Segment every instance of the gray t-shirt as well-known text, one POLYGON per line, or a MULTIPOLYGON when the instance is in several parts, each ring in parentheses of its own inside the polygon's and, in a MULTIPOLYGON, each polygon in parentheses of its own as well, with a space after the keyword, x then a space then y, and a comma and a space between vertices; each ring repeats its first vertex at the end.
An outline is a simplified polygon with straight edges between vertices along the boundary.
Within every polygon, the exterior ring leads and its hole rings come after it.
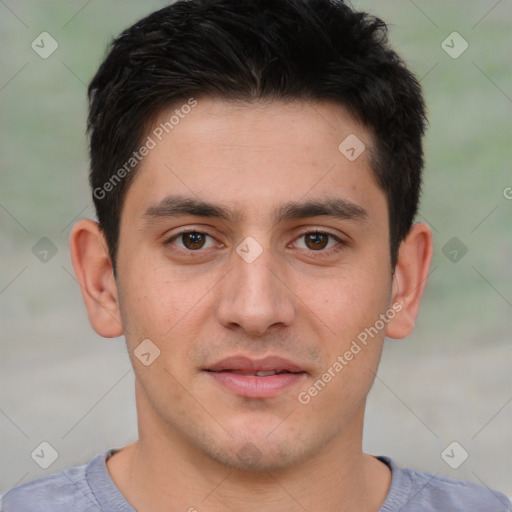
MULTIPOLYGON (((123 496, 115 485, 108 472, 106 464, 106 458, 117 450, 113 449, 94 457, 88 464, 71 468, 61 472, 40 478, 13 488, 2 497, 0 508, 1 512, 136 512, 123 496)), ((387 497, 379 512, 460 512, 511 512, 511 503, 505 495, 482 486, 414 470, 399 468, 389 457, 377 457, 389 466, 392 472, 392 481, 387 497)))

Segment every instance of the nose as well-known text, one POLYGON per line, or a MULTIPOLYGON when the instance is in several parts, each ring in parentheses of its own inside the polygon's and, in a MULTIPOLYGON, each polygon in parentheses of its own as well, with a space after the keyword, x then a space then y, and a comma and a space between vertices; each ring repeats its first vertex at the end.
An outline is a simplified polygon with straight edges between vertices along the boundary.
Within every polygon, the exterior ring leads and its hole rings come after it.
POLYGON ((217 313, 218 321, 225 327, 231 329, 243 329, 247 335, 260 336, 266 334, 269 330, 291 325, 295 316, 295 308, 293 299, 294 293, 285 283, 285 278, 277 260, 273 259, 270 249, 266 249, 252 262, 246 261, 235 252, 233 254, 233 267, 224 280, 218 292, 217 313))

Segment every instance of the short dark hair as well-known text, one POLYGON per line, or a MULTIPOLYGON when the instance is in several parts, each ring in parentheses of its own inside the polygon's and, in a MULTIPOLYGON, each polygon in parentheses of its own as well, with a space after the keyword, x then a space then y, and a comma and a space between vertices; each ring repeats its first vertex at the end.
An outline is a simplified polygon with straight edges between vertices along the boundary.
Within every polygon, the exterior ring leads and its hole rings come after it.
POLYGON ((119 238, 120 220, 124 197, 138 166, 127 169, 126 165, 147 135, 155 118, 163 109, 192 97, 207 96, 251 102, 260 99, 295 100, 334 100, 345 107, 376 138, 370 163, 377 183, 386 195, 389 215, 391 263, 394 269, 400 243, 408 233, 418 209, 423 163, 422 138, 426 122, 425 109, 419 83, 400 58, 388 45, 386 23, 364 12, 357 12, 339 0, 181 0, 149 15, 121 33, 111 44, 108 55, 89 85, 90 181, 99 224, 106 237, 114 272, 119 238))

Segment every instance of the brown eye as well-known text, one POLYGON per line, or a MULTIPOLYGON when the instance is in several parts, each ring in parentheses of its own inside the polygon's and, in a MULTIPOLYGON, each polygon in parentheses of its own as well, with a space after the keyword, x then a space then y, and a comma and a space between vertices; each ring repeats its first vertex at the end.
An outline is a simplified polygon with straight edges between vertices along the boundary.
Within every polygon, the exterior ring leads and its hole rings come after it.
POLYGON ((332 233, 321 231, 311 230, 304 233, 295 240, 294 246, 299 249, 309 252, 312 256, 313 253, 318 253, 318 257, 323 256, 331 256, 342 250, 347 245, 341 239, 332 233))
POLYGON ((184 246, 185 247, 190 250, 195 250, 200 249, 204 246, 206 239, 206 235, 202 233, 194 232, 189 232, 181 235, 181 240, 184 246))
POLYGON ((305 243, 308 248, 314 250, 319 250, 323 249, 327 246, 329 239, 330 235, 323 233, 318 233, 308 233, 304 235, 305 239, 305 243))
POLYGON ((201 232, 193 230, 184 230, 174 235, 170 238, 164 241, 164 246, 168 249, 180 255, 187 255, 192 256, 193 253, 197 253, 196 256, 203 254, 214 248, 221 248, 223 244, 219 244, 214 237, 205 232, 201 232))

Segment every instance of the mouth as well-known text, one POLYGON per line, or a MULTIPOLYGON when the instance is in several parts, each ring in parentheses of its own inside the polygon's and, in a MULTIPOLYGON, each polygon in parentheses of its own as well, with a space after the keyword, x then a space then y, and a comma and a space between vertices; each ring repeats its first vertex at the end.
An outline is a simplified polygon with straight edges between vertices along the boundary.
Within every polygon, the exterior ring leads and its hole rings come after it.
POLYGON ((286 373, 303 373, 301 372, 291 372, 287 370, 269 370, 267 371, 261 370, 253 372, 249 372, 241 370, 235 369, 229 369, 225 370, 206 370, 209 371, 219 373, 221 372, 247 376, 262 377, 266 377, 274 375, 280 375, 286 373))
POLYGON ((307 372, 298 365, 278 357, 269 357, 259 360, 250 359, 244 356, 226 358, 209 367, 204 369, 211 379, 225 389, 239 396, 255 398, 270 398, 278 395, 306 377, 307 372))

